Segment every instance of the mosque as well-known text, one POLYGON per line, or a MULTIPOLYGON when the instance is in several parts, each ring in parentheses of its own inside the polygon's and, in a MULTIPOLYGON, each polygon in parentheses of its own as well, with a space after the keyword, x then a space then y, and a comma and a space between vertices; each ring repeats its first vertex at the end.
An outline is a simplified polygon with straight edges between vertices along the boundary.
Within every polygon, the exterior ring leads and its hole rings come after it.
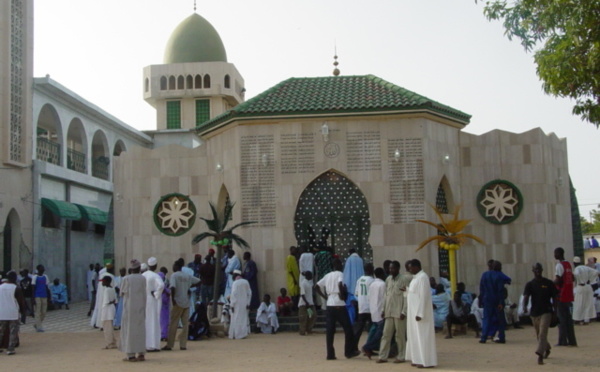
POLYGON ((196 12, 178 24, 166 45, 163 64, 146 66, 143 71, 143 98, 156 109, 156 130, 138 131, 49 78, 32 78, 31 0, 13 0, 0 4, 0 30, 12 28, 10 13, 22 16, 22 32, 2 37, 0 107, 2 119, 0 219, 4 224, 2 256, 3 267, 31 267, 40 262, 49 266, 49 274, 67 281, 74 298, 83 298, 86 289, 80 285, 88 263, 113 258, 119 268, 133 257, 144 260, 154 255, 166 267, 181 256, 188 262, 211 247, 208 240, 193 245, 191 239, 208 228, 200 218, 211 218, 209 202, 221 210, 227 205, 234 205, 231 226, 246 220, 256 223, 235 229, 247 242, 259 269, 260 292, 275 293, 285 284, 285 261, 289 247, 307 245, 312 232, 331 231, 327 242, 342 259, 354 248, 368 261, 420 259, 426 272, 435 276, 448 268, 447 252, 432 244, 415 253, 416 246, 437 231, 415 220, 437 221, 432 206, 447 214, 462 205, 461 217, 473 220, 465 231, 483 238, 485 245, 468 242, 458 251, 458 278, 474 291, 489 258, 501 260, 505 274, 512 276, 515 295, 529 278, 531 262, 552 266, 555 246, 574 247, 571 205, 575 204, 568 172, 566 140, 539 128, 518 134, 497 130, 477 136, 463 131, 471 119, 468 114, 372 75, 344 76, 335 65, 332 76, 289 78, 246 101, 244 77, 229 60, 218 31, 196 12), (4 49, 23 58, 21 90, 15 89, 10 56, 4 49), (13 96, 21 94, 21 106, 14 106, 13 96), (15 50, 13 40, 20 39, 23 46, 15 50), (17 122, 13 110, 23 111, 17 122), (22 157, 15 160, 17 147, 22 157))

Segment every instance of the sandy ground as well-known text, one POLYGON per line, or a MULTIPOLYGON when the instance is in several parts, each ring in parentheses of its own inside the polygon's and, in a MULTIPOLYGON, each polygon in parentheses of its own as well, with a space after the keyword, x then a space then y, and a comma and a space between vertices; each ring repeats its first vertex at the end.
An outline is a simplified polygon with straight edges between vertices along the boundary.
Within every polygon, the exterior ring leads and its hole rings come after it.
MULTIPOLYGON (((238 369, 257 371, 363 371, 371 369, 378 371, 417 371, 408 364, 378 364, 363 356, 347 360, 343 356, 343 338, 341 333, 336 334, 336 348, 339 360, 325 361, 325 334, 319 333, 303 337, 293 333, 279 333, 275 335, 253 334, 243 340, 231 340, 224 338, 216 338, 188 343, 188 351, 180 351, 178 343, 172 352, 148 353, 146 362, 128 363, 122 361, 124 355, 116 350, 102 350, 104 336, 98 331, 78 333, 26 333, 21 335, 21 345, 14 356, 0 355, 0 371, 75 371, 171 371, 210 370, 231 371, 238 369)), ((593 323, 587 326, 575 326, 579 347, 554 347, 544 366, 538 366, 536 362, 534 332, 531 326, 525 326, 525 330, 507 330, 507 343, 503 345, 491 343, 479 344, 471 331, 468 336, 458 336, 451 340, 445 340, 443 334, 437 334, 438 366, 435 370, 444 371, 584 371, 599 370, 600 356, 598 352, 600 323, 593 323)), ((550 330, 549 340, 553 344, 557 342, 557 328, 550 330)))

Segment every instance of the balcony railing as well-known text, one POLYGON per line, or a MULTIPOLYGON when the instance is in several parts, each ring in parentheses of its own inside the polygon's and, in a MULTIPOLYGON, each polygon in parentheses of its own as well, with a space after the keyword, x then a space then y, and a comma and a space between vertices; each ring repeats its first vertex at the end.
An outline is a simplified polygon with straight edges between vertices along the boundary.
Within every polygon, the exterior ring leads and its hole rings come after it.
POLYGON ((100 156, 93 160, 92 165, 92 176, 103 179, 108 180, 109 178, 109 162, 110 162, 109 158, 104 156, 100 156))
POLYGON ((74 170, 83 173, 87 173, 86 168, 86 154, 77 151, 72 149, 67 149, 67 165, 68 169, 74 170))
POLYGON ((51 141, 46 138, 42 137, 37 137, 37 159, 43 161, 54 164, 60 165, 61 144, 51 141))

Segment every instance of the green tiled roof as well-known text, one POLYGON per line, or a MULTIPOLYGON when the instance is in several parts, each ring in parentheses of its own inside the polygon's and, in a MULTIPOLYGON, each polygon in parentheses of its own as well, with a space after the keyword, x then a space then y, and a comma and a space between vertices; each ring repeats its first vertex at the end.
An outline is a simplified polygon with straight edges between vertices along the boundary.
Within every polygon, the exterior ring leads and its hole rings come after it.
POLYGON ((465 113, 398 86, 372 75, 363 76, 339 76, 304 78, 291 78, 280 83, 249 100, 218 116, 201 124, 198 128, 198 132, 204 132, 232 119, 270 116, 279 117, 305 115, 366 113, 407 112, 428 112, 435 115, 444 117, 464 125, 468 124, 471 116, 465 113))

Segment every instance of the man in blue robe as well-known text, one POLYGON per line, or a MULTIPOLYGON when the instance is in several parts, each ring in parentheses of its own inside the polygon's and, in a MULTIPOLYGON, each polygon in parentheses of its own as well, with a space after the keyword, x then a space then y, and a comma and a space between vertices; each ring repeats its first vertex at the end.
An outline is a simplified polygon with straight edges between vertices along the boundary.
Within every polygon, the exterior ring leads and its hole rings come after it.
POLYGON ((258 308, 261 304, 259 295, 257 279, 257 267, 255 262, 251 258, 251 252, 244 252, 243 257, 243 266, 242 275, 249 283, 252 293, 249 310, 254 310, 258 308))
POLYGON ((511 279, 501 272, 502 267, 499 261, 490 260, 488 263, 489 270, 482 275, 480 283, 480 292, 479 303, 483 308, 484 314, 482 322, 482 330, 480 343, 485 343, 488 337, 492 337, 498 331, 498 339, 494 342, 501 343, 505 343, 505 333, 506 321, 504 313, 504 301, 503 290, 505 285, 511 283, 511 279))
POLYGON ((347 287, 348 293, 353 294, 355 293, 355 287, 357 282, 360 277, 364 275, 364 263, 362 258, 357 254, 355 249, 351 248, 349 251, 350 255, 347 259, 345 265, 343 273, 343 282, 347 287))

